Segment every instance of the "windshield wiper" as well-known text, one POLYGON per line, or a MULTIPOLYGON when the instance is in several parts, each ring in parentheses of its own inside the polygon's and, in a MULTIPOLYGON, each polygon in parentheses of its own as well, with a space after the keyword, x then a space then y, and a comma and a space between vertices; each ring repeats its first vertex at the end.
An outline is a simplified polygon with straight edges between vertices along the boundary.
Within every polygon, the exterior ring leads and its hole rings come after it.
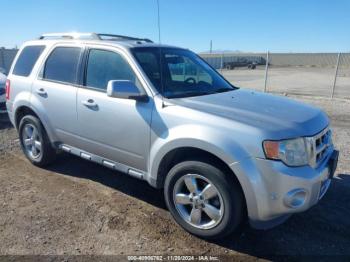
POLYGON ((220 88, 216 90, 215 89, 214 93, 219 93, 231 91, 236 90, 232 88, 220 88))
POLYGON ((179 98, 195 96, 209 95, 212 94, 226 92, 236 90, 232 88, 220 88, 214 91, 195 91, 178 94, 176 94, 168 96, 168 98, 179 98))
POLYGON ((189 92, 178 94, 176 94, 168 96, 168 98, 179 98, 195 96, 199 96, 212 94, 212 92, 202 91, 198 91, 194 92, 189 92))

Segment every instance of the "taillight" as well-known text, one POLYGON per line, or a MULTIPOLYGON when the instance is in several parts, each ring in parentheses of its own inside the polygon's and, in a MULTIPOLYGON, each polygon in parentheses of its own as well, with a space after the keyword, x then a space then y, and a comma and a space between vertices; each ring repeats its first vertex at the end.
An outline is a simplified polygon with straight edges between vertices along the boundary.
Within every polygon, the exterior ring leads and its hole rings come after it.
POLYGON ((6 100, 9 100, 10 98, 10 80, 6 80, 5 88, 6 96, 6 100))

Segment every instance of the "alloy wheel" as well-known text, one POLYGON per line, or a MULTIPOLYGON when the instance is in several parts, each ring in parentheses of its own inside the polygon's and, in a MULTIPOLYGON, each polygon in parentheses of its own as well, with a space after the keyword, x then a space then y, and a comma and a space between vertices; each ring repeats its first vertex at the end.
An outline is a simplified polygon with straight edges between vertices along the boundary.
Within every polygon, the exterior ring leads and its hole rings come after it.
POLYGON ((40 157, 42 153, 42 145, 41 138, 36 127, 32 124, 26 124, 23 129, 22 134, 22 139, 24 147, 26 152, 32 159, 36 159, 40 157))
POLYGON ((219 191, 211 181, 204 177, 198 174, 186 174, 179 179, 174 186, 173 197, 174 204, 182 219, 194 227, 202 229, 210 229, 219 224, 222 219, 224 212, 224 208, 223 199, 219 191))

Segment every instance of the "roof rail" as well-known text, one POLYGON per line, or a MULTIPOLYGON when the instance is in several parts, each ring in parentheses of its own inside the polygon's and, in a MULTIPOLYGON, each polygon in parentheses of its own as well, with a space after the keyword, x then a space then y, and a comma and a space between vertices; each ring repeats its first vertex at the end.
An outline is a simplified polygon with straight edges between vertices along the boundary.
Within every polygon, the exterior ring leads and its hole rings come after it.
POLYGON ((129 36, 121 35, 110 34, 98 33, 97 36, 100 37, 100 40, 120 41, 121 40, 139 41, 145 41, 143 42, 153 43, 153 41, 149 39, 145 38, 138 38, 129 36))
POLYGON ((38 38, 41 39, 59 39, 63 38, 68 39, 95 39, 99 40, 100 39, 98 35, 94 33, 81 33, 71 32, 67 32, 65 33, 53 33, 43 34, 38 38))
POLYGON ((144 42, 153 43, 150 39, 144 38, 139 38, 128 36, 111 34, 95 33, 82 33, 72 32, 69 32, 65 33, 54 33, 42 34, 39 38, 40 40, 47 39, 83 39, 98 40, 119 41, 137 41, 144 42))

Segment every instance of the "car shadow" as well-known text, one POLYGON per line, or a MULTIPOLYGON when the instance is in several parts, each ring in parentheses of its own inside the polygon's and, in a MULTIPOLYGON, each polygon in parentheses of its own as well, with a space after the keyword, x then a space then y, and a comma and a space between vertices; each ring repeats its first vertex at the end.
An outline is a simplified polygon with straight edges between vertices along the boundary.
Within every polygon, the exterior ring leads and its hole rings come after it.
POLYGON ((0 113, 0 130, 11 128, 13 127, 11 123, 7 113, 0 113))
POLYGON ((99 183, 149 203, 159 208, 166 209, 165 203, 162 197, 162 190, 156 189, 152 187, 145 181, 134 178, 124 173, 109 169, 103 166, 82 159, 76 156, 66 153, 61 153, 56 162, 45 169, 51 170, 51 171, 65 175, 81 178, 88 179, 99 183))
MULTIPOLYGON (((239 232, 227 238, 215 241, 209 241, 215 244, 234 251, 265 259, 279 260, 279 258, 289 258, 297 256, 302 256, 308 259, 316 256, 333 255, 350 255, 350 174, 338 174, 333 181, 329 190, 322 200, 315 206, 309 210, 299 214, 295 214, 283 224, 272 229, 268 230, 255 230, 245 225, 239 232)), ((64 153, 58 159, 56 163, 47 169, 64 175, 88 179, 92 180, 153 205, 159 208, 166 209, 165 203, 163 197, 162 190, 155 189, 148 185, 148 183, 98 165, 64 153)))
POLYGON ((301 256, 307 259, 315 258, 318 256, 350 255, 350 174, 338 174, 336 178, 332 181, 331 187, 324 197, 317 205, 305 212, 293 215, 283 224, 269 230, 255 230, 249 227, 246 228, 232 237, 213 242, 232 250, 262 258, 274 260, 282 258, 301 256))

